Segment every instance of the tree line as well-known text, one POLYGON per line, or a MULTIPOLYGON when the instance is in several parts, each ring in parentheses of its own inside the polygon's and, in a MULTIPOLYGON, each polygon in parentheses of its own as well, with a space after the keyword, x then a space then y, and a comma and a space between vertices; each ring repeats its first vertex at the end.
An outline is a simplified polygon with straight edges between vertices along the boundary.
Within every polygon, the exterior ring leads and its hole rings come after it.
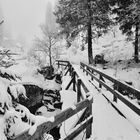
POLYGON ((93 38, 102 36, 103 34, 108 32, 113 26, 118 25, 122 33, 126 35, 128 40, 132 40, 134 45, 134 61, 139 62, 139 39, 140 17, 140 1, 138 0, 59 0, 57 8, 54 14, 55 14, 56 18, 56 22, 60 25, 60 29, 61 28, 59 33, 65 35, 67 41, 68 47, 69 45, 70 47, 71 43, 70 41, 77 37, 77 35, 81 32, 85 32, 87 36, 88 50, 88 56, 89 64, 93 64, 92 41, 93 38))

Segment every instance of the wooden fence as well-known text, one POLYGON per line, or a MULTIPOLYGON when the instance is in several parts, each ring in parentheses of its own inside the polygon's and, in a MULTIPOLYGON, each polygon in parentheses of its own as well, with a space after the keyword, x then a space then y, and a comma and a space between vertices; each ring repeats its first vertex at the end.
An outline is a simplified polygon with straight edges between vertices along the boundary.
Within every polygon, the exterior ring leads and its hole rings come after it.
POLYGON ((117 80, 118 79, 113 78, 102 72, 92 67, 81 62, 80 64, 80 68, 84 70, 82 71, 87 73, 86 74, 91 76, 91 80, 95 79, 99 84, 99 88, 102 88, 102 86, 104 87, 113 94, 113 101, 116 102, 117 102, 117 98, 118 99, 121 101, 136 113, 139 115, 140 115, 140 109, 139 105, 134 104, 131 100, 127 98, 119 92, 119 88, 120 86, 122 90, 125 90, 129 92, 134 95, 137 99, 138 100, 140 100, 140 91, 139 91, 128 85, 124 83, 117 80), (108 80, 114 85, 116 86, 112 87, 108 84, 107 85, 106 80, 108 80))
POLYGON ((75 131, 73 131, 64 138, 64 140, 71 140, 75 138, 77 136, 84 130, 86 130, 86 138, 88 138, 91 136, 92 130, 92 124, 93 120, 92 113, 92 105, 93 99, 90 93, 88 95, 89 91, 86 87, 83 82, 75 71, 71 64, 67 61, 63 61, 57 60, 56 62, 58 66, 58 68, 61 67, 65 67, 66 72, 65 73, 64 75, 66 75, 69 73, 71 76, 71 80, 69 84, 67 85, 66 89, 70 89, 68 88, 72 85, 73 86, 73 90, 76 91, 77 95, 77 103, 74 108, 72 107, 70 107, 63 111, 59 114, 54 117, 54 122, 48 122, 44 123, 37 127, 37 129, 33 136, 30 136, 28 133, 29 130, 26 131, 18 136, 15 137, 14 140, 43 140, 43 134, 46 132, 48 132, 53 128, 64 122, 66 120, 76 114, 80 111, 83 110, 83 112, 79 119, 76 123, 75 128, 72 129, 75 131), (82 87, 84 90, 84 92, 82 91, 81 90, 82 87))

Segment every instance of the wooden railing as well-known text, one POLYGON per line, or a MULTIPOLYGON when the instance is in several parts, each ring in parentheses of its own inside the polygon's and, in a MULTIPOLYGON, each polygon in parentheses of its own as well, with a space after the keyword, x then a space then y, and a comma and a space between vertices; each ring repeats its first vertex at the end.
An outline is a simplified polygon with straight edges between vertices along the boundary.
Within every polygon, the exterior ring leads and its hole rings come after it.
POLYGON ((75 107, 70 107, 63 111, 59 114, 54 117, 54 122, 48 122, 44 123, 37 127, 37 129, 33 136, 30 136, 28 133, 29 130, 28 130, 23 133, 15 137, 14 140, 41 140, 43 139, 43 135, 45 132, 49 132, 50 130, 56 126, 57 126, 62 123, 69 118, 76 114, 80 111, 83 110, 83 112, 78 121, 76 122, 75 127, 74 127, 72 132, 63 139, 66 140, 71 140, 80 134, 80 132, 81 132, 86 129, 86 138, 88 138, 91 136, 92 130, 92 124, 93 120, 92 113, 92 105, 93 99, 91 95, 90 93, 89 95, 89 91, 86 87, 83 82, 75 71, 71 64, 67 61, 63 61, 57 60, 56 62, 59 68, 60 67, 65 67, 65 71, 66 71, 64 75, 66 75, 69 73, 71 76, 71 80, 67 87, 65 88, 68 89, 72 83, 73 85, 73 90, 76 91, 77 95, 77 105, 76 103, 75 107), (84 90, 84 92, 82 91, 81 90, 82 87, 84 90))
MULTIPOLYGON (((57 67, 63 66, 67 67, 67 69, 65 73, 63 74, 66 75, 69 73, 70 77, 71 75, 71 80, 67 86, 66 89, 67 90, 69 89, 72 84, 73 91, 76 91, 77 93, 77 103, 87 99, 88 98, 90 98, 88 97, 92 95, 88 94, 89 92, 89 90, 84 83, 81 78, 75 70, 71 63, 68 61, 57 60, 56 63, 59 66, 57 67)), ((88 107, 85 110, 77 122, 76 125, 82 122, 83 121, 88 117, 92 115, 92 103, 90 103, 88 107)), ((89 138, 92 132, 92 122, 87 126, 85 127, 87 127, 86 130, 86 137, 89 138)), ((84 130, 83 128, 82 130, 84 130)), ((93 102, 93 99, 92 100, 93 102)))
POLYGON ((140 109, 139 105, 134 104, 131 100, 127 98, 118 91, 119 86, 120 88, 121 86, 122 90, 124 90, 128 91, 132 94, 139 100, 140 100, 140 91, 139 91, 128 85, 124 83, 117 80, 118 79, 113 78, 102 72, 92 67, 81 62, 80 64, 80 68, 84 70, 82 71, 87 73, 86 74, 91 76, 91 80, 95 79, 99 84, 99 88, 103 88, 101 87, 103 86, 109 91, 113 94, 113 101, 117 102, 117 98, 118 99, 121 101, 136 113, 139 115, 140 115, 140 109), (106 80, 108 80, 113 83, 111 84, 116 86, 112 87, 108 84, 107 85, 106 80), (118 88, 116 88, 117 86, 118 88))

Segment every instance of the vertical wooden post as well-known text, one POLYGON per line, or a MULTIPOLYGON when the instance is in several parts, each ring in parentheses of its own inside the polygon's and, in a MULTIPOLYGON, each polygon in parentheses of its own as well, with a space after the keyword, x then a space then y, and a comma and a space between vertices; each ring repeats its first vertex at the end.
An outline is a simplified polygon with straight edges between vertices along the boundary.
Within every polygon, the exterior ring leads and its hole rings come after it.
POLYGON ((76 73, 77 72, 73 71, 73 91, 76 91, 76 73))
MULTIPOLYGON (((99 88, 102 88, 102 84, 100 82, 99 84, 99 88)), ((100 81, 102 78, 102 76, 100 74, 99 77, 100 81)))
POLYGON ((69 62, 67 65, 68 68, 64 75, 66 76, 69 71, 69 73, 70 77, 71 75, 71 66, 69 62))
MULTIPOLYGON (((92 133, 92 123, 88 125, 86 129, 86 138, 90 138, 90 137, 92 133)), ((88 116, 92 115, 92 104, 90 102, 90 106, 88 108, 88 116)))
MULTIPOLYGON (((91 80, 94 80, 92 76, 91 75, 91 80)), ((93 69, 92 71, 92 75, 94 73, 93 69)))
POLYGON ((72 69, 70 63, 69 65, 69 74, 71 77, 72 73, 72 69))
MULTIPOLYGON (((113 101, 116 102, 117 102, 117 98, 115 94, 113 94, 113 101)), ((118 85, 114 83, 114 90, 118 90, 118 85)))
POLYGON ((70 64, 70 76, 73 77, 73 74, 74 70, 72 66, 70 64))
POLYGON ((81 79, 78 79, 77 82, 77 103, 80 102, 81 90, 81 79))

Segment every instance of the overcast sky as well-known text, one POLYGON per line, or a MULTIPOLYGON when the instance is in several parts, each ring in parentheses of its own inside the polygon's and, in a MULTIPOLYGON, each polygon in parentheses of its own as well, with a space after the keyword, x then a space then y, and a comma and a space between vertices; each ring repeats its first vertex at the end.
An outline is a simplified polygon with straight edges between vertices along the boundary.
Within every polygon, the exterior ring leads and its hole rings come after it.
MULTIPOLYGON (((39 25, 44 22, 45 22, 45 17, 47 5, 48 1, 50 1, 53 6, 56 0, 0 0, 0 14, 1 12, 0 16, 2 16, 2 14, 5 22, 2 24, 5 24, 7 29, 8 30, 12 37, 25 39, 28 43, 30 43, 34 36, 39 34, 39 25)), ((0 17, 0 21, 2 18, 0 17)))

